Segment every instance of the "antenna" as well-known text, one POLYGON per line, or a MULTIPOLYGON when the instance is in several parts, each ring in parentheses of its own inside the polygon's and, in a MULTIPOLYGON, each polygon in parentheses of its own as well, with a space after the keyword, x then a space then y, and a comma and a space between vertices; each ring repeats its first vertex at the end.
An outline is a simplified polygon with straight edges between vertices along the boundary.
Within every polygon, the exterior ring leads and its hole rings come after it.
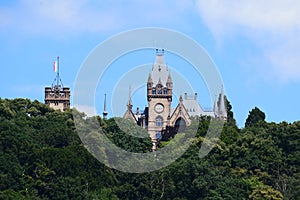
POLYGON ((59 56, 57 56, 57 75, 56 80, 57 78, 57 84, 56 84, 58 87, 60 78, 59 75, 59 56))
POLYGON ((54 69, 56 73, 56 76, 52 84, 52 89, 56 89, 56 90, 58 89, 59 90, 63 88, 63 84, 61 78, 60 79, 59 68, 59 56, 57 56, 57 60, 54 63, 54 69))

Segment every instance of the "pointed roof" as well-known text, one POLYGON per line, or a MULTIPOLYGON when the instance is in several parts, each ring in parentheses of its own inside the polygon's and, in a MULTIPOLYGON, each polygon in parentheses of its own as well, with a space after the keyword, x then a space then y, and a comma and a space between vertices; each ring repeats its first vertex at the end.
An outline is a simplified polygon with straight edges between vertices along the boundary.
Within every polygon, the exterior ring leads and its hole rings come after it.
POLYGON ((131 111, 133 110, 126 110, 126 111, 123 117, 124 119, 128 119, 133 121, 133 122, 137 123, 137 120, 133 112, 131 111))
POLYGON ((131 120, 133 120, 136 124, 137 120, 132 110, 133 104, 132 106, 131 93, 131 86, 129 86, 128 99, 127 105, 127 109, 123 117, 123 118, 131 120))
POLYGON ((189 113, 188 113, 186 108, 183 103, 183 99, 181 95, 179 98, 179 102, 175 109, 173 110, 171 114, 170 119, 171 124, 169 125, 174 126, 175 124, 177 119, 181 117, 185 121, 187 125, 190 125, 191 123, 190 117, 189 113))
POLYGON ((152 71, 151 73, 151 77, 155 85, 158 84, 159 78, 161 81, 162 85, 164 85, 165 87, 168 78, 169 72, 167 65, 165 64, 164 55, 164 51, 163 49, 159 51, 157 48, 156 53, 156 57, 155 62, 153 65, 152 71))

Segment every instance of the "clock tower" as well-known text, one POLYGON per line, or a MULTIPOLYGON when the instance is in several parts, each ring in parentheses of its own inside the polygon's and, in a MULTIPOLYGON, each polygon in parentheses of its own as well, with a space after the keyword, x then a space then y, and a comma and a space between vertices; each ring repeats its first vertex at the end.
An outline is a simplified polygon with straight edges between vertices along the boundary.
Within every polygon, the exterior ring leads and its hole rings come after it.
POLYGON ((154 144, 154 149, 156 149, 156 144, 157 140, 161 138, 161 131, 166 128, 166 126, 170 125, 170 120, 173 82, 168 68, 165 63, 164 58, 164 49, 160 50, 156 49, 156 59, 148 78, 147 85, 148 112, 148 132, 154 144))

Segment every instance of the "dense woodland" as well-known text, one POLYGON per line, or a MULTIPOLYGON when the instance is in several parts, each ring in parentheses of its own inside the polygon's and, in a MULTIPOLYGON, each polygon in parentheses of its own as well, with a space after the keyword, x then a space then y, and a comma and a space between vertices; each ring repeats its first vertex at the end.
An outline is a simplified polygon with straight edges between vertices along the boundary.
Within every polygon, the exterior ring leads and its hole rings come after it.
MULTIPOLYGON (((64 112, 56 111, 37 101, 31 101, 27 99, 17 99, 9 100, 0 98, 0 199, 161 199, 286 199, 300 199, 300 121, 292 123, 283 122, 279 123, 265 122, 265 114, 258 107, 251 110, 243 128, 239 129, 236 125, 230 104, 227 100, 228 120, 224 126, 220 139, 208 156, 202 159, 197 156, 210 121, 208 118, 201 118, 194 121, 198 127, 197 135, 189 149, 182 156, 169 166, 153 172, 145 173, 125 173, 107 167, 92 156, 85 148, 80 140, 75 128, 72 110, 64 112)), ((139 138, 123 132, 117 125, 115 119, 104 120, 95 116, 108 138, 121 148, 135 152, 151 151, 151 138, 139 138)), ((171 141, 163 142, 160 146, 164 146, 184 133, 178 133, 171 141)), ((90 120, 82 114, 82 120, 90 120)))

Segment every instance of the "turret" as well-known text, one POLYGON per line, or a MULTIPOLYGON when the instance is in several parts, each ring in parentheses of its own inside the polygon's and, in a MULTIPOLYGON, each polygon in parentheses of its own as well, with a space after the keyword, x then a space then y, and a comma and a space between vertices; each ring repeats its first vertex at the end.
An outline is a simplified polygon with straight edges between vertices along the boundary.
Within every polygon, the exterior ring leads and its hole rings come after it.
POLYGON ((171 76, 170 72, 167 79, 166 86, 169 88, 167 89, 172 89, 173 85, 172 79, 171 76))
POLYGON ((151 73, 149 73, 147 84, 148 89, 149 88, 153 86, 153 82, 151 77, 151 73))

